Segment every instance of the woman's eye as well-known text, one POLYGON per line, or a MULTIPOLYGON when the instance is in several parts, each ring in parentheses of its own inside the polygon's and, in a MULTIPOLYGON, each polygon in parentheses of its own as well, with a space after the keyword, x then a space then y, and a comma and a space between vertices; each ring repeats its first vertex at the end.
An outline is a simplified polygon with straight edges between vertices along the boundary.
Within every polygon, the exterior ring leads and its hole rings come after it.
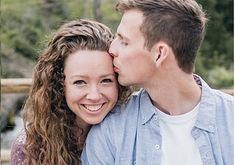
POLYGON ((73 84, 80 86, 85 85, 87 83, 83 80, 76 80, 76 82, 75 80, 73 84))
POLYGON ((112 83, 113 82, 112 79, 104 79, 100 82, 103 83, 112 83))

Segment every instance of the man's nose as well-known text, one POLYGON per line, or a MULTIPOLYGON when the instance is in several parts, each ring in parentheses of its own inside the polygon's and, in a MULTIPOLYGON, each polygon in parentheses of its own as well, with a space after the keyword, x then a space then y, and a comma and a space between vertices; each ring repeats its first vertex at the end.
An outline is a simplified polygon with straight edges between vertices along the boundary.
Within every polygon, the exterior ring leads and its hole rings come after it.
POLYGON ((114 39, 111 44, 109 48, 109 54, 113 57, 117 57, 117 50, 115 46, 116 39, 114 39))

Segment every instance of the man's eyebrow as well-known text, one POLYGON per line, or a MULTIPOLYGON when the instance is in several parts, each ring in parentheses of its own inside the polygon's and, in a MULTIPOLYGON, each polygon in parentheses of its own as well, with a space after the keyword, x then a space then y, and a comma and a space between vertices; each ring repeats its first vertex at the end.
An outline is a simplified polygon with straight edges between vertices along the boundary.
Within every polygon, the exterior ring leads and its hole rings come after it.
POLYGON ((125 36, 117 32, 116 35, 117 36, 122 39, 129 40, 128 37, 125 36))

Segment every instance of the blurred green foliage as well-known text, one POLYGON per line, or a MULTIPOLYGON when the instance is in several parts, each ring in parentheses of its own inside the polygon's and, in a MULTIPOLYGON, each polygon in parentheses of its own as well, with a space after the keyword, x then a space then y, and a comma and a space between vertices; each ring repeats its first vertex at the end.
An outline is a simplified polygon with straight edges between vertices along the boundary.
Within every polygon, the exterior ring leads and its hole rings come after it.
MULTIPOLYGON (((37 0, 1 0, 1 32, 0 36, 1 44, 8 49, 12 49, 15 53, 26 57, 34 61, 46 45, 47 39, 61 24, 70 20, 82 18, 99 18, 98 21, 100 21, 112 28, 113 32, 115 31, 120 19, 120 15, 113 9, 117 0, 37 0), (98 11, 99 17, 95 14, 94 10, 98 11), (99 4, 100 2, 100 6, 93 6, 99 4)), ((233 22, 234 18, 233 13, 233 0, 198 0, 206 11, 209 18, 207 33, 198 55, 196 63, 195 72, 200 75, 213 87, 220 88, 233 87, 233 47, 234 43, 233 36, 233 22)), ((1 49, 0 56, 8 56, 7 52, 1 49)), ((7 69, 7 65, 5 65, 4 69, 7 69)), ((1 75, 4 77, 9 77, 6 75, 1 75)), ((5 71, 4 73, 12 74, 5 71)))
POLYGON ((222 0, 224 1, 216 0, 197 0, 203 7, 206 12, 209 19, 206 36, 197 57, 196 66, 195 72, 202 76, 212 86, 216 88, 228 88, 233 87, 234 57, 234 38, 233 40, 234 34, 233 30, 234 28, 234 21, 233 8, 234 4, 233 0, 222 0))

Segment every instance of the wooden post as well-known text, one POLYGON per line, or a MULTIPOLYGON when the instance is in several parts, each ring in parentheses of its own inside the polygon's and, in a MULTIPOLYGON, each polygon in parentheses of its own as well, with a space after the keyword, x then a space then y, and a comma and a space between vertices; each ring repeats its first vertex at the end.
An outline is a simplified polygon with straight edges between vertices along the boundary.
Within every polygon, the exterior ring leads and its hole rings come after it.
POLYGON ((4 164, 5 163, 9 163, 10 161, 10 155, 11 151, 9 150, 7 150, 1 149, 1 159, 0 164, 3 163, 4 164))

